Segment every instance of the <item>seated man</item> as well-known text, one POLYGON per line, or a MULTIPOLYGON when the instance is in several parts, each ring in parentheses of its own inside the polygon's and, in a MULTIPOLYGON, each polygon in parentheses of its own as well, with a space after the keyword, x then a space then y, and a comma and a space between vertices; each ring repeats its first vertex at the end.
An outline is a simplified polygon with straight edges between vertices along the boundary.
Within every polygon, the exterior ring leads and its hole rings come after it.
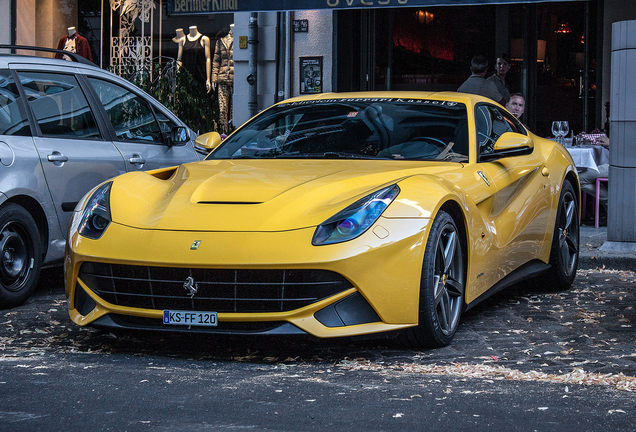
POLYGON ((506 108, 518 119, 522 116, 525 110, 525 99, 521 93, 514 93, 510 98, 509 102, 506 104, 506 108))

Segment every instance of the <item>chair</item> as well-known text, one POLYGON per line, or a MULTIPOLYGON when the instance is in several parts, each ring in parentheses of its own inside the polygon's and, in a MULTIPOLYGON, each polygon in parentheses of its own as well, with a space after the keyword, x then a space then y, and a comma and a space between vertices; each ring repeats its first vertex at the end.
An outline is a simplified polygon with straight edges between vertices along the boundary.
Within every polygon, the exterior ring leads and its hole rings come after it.
POLYGON ((605 178, 600 177, 596 178, 595 201, 595 228, 599 228, 599 223, 600 203, 600 186, 601 182, 608 182, 608 178, 605 178))

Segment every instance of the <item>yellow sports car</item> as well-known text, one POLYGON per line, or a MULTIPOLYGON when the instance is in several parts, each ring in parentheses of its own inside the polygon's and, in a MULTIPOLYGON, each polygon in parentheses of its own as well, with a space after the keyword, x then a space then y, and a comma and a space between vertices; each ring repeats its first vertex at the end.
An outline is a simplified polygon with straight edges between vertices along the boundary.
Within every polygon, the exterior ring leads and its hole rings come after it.
POLYGON ((486 98, 453 92, 377 92, 371 93, 325 94, 290 99, 266 109, 222 141, 216 132, 200 136, 198 143, 213 150, 205 160, 166 169, 124 174, 93 189, 77 206, 69 232, 65 264, 66 292, 71 320, 82 326, 239 334, 309 334, 321 338, 353 336, 392 331, 418 346, 439 347, 451 343, 463 311, 503 288, 531 277, 543 277, 548 288, 567 289, 575 278, 579 252, 579 180, 570 155, 559 143, 533 135, 510 112, 486 98))

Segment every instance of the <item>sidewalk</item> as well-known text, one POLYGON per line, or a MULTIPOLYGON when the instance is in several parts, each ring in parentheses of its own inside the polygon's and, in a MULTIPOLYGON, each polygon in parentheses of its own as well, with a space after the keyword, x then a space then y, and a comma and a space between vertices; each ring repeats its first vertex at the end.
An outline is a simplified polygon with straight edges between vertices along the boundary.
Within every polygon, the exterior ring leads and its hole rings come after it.
POLYGON ((591 269, 604 267, 610 269, 636 271, 636 252, 624 251, 604 251, 599 249, 607 241, 607 227, 603 226, 596 228, 592 225, 580 225, 580 253, 578 269, 591 269))

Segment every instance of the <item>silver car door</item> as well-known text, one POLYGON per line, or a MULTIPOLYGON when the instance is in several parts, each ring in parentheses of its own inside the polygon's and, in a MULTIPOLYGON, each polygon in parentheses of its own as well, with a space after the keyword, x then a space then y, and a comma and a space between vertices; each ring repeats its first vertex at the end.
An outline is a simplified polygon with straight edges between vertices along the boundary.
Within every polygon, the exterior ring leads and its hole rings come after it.
POLYGON ((128 171, 153 169, 199 160, 190 142, 185 146, 168 146, 168 140, 170 129, 177 125, 157 108, 152 108, 151 103, 138 94, 123 86, 113 82, 95 77, 87 78, 102 103, 114 130, 116 139, 114 144, 120 151, 123 156, 128 171))
POLYGON ((34 140, 48 187, 55 206, 62 232, 66 235, 75 205, 91 188, 108 179, 125 172, 125 167, 122 156, 116 147, 109 141, 104 139, 95 117, 79 84, 76 77, 70 74, 17 71, 18 77, 27 96, 29 106, 40 131, 34 140))

